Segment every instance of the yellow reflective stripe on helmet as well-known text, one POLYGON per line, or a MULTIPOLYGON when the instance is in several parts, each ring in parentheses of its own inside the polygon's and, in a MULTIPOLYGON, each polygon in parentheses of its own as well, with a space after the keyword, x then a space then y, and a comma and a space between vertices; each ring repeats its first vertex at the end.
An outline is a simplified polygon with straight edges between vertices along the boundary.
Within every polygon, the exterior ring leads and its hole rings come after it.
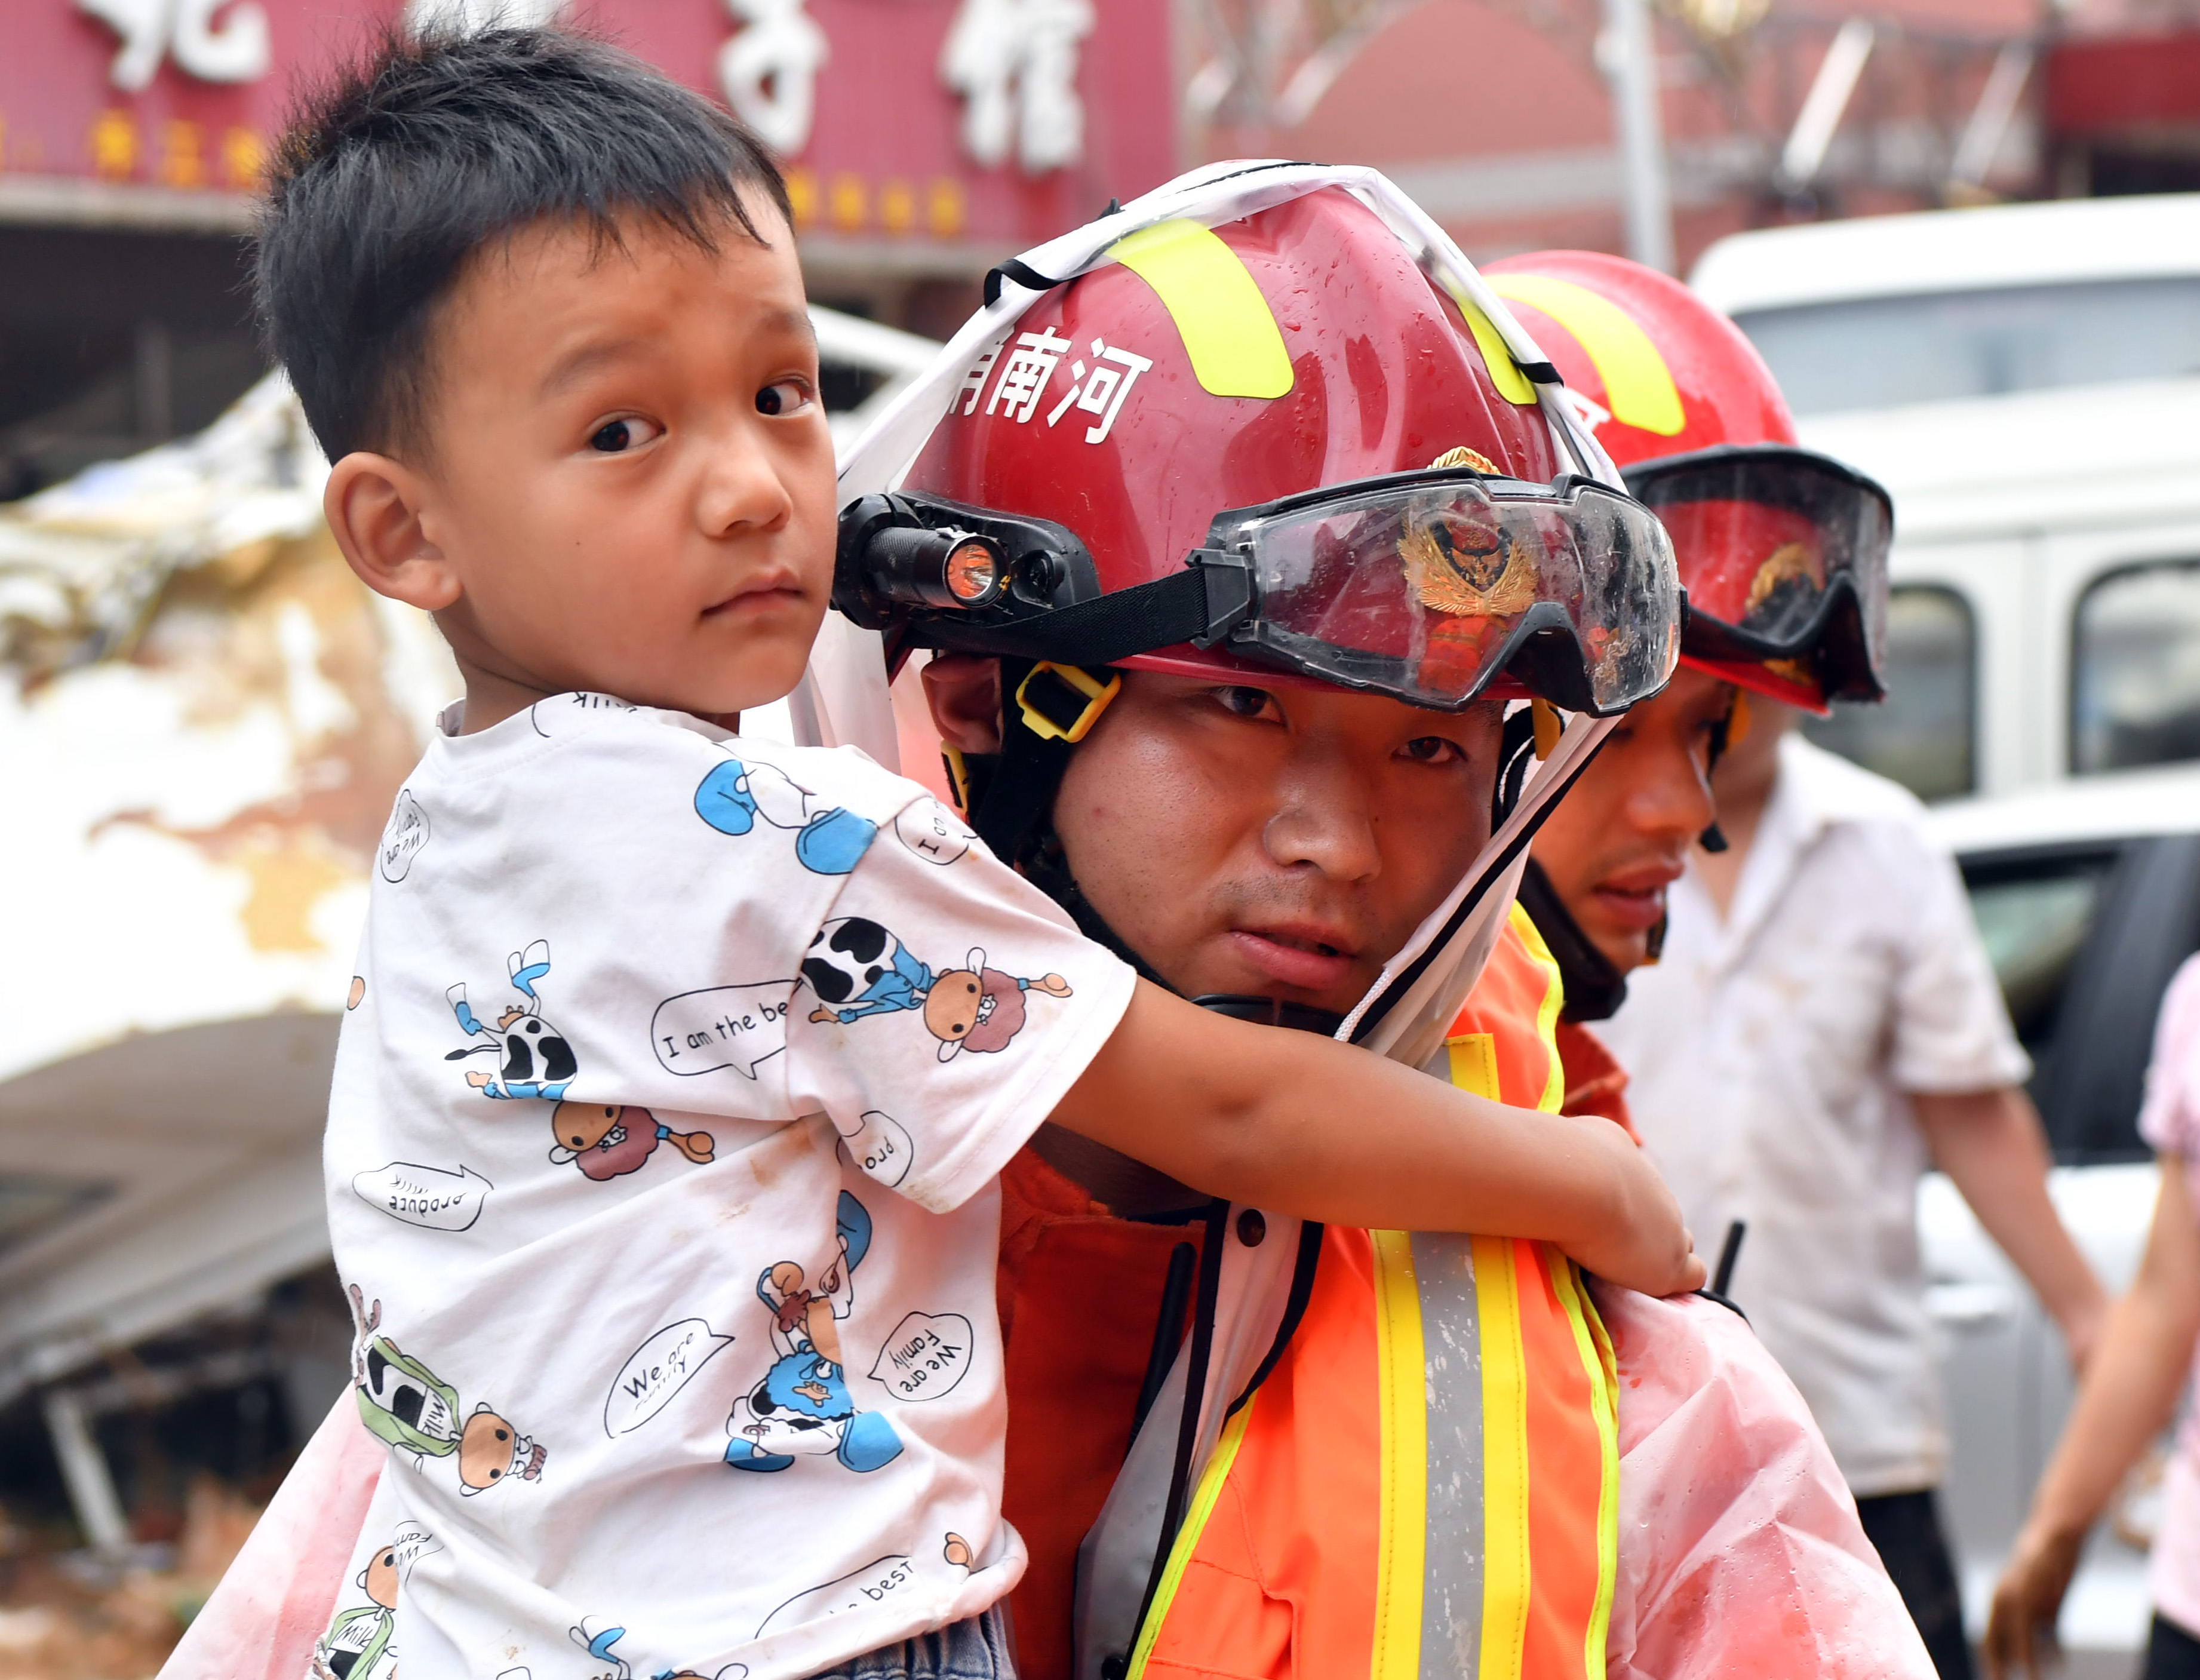
POLYGON ((1142 1680, 1150 1655, 1196 1549, 1229 1476, 1260 1395, 1256 1390, 1225 1424, 1176 1537, 1153 1601, 1139 1632, 1126 1672, 1126 1680, 1142 1680))
POLYGON ((1545 1087, 1536 1104, 1542 1112, 1558 1112, 1563 1106, 1565 1090, 1565 1073, 1555 1039, 1555 1026, 1564 1005, 1563 973, 1540 933, 1524 908, 1516 901, 1511 908, 1508 918, 1530 957, 1545 975, 1546 989, 1536 1012, 1537 1035, 1547 1056, 1548 1074, 1545 1087))
POLYGON ((1565 1312, 1592 1390, 1591 1403, 1599 1439, 1601 1463, 1598 1516, 1598 1575, 1596 1592, 1584 1642, 1585 1680, 1594 1680, 1605 1671, 1606 1641, 1617 1573, 1617 1502, 1619 1473, 1616 1406, 1616 1363, 1604 1326, 1581 1283, 1575 1264, 1554 1249, 1545 1250, 1555 1291, 1565 1312))
POLYGON ((1477 1236, 1472 1239, 1474 1285, 1480 1324, 1483 1412, 1483 1604, 1477 1680, 1518 1680, 1524 1662, 1530 1588, 1530 1530, 1525 1358, 1518 1316, 1518 1288, 1512 1241, 1477 1236))
POLYGON ((1533 383, 1521 372, 1495 327, 1464 291, 1446 282, 1444 289, 1460 310, 1474 338, 1486 367, 1500 395, 1515 406, 1533 407, 1538 402, 1533 383))
POLYGON ((1426 1514, 1426 1373, 1420 1303, 1409 1235, 1401 1231, 1370 1231, 1375 1271, 1379 1459, 1379 1514, 1371 1680, 1419 1680, 1426 1514))
POLYGON ((1290 359, 1273 312, 1243 261, 1208 226, 1179 219, 1144 229, 1116 243, 1107 254, 1143 278, 1166 307, 1181 337, 1198 383, 1209 394, 1225 397, 1278 397, 1289 392, 1294 383, 1290 359))
POLYGON ((1499 273, 1486 277, 1499 295, 1542 311, 1571 333, 1590 359, 1606 388, 1605 406, 1619 423, 1665 436, 1677 436, 1687 424, 1679 395, 1664 359, 1643 329, 1618 307, 1598 293, 1571 281, 1540 274, 1499 273))

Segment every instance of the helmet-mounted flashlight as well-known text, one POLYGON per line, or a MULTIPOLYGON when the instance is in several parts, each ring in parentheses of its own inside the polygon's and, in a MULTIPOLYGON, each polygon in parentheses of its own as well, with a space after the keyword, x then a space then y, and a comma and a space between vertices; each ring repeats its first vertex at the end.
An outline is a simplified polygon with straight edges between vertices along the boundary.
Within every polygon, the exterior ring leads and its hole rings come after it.
POLYGON ((866 582, 877 594, 897 601, 949 611, 982 609, 993 604, 1007 586, 1009 567, 999 545, 989 537, 967 530, 890 527, 879 530, 865 551, 866 582))
POLYGON ((915 620, 988 624, 1007 612, 1049 610, 1098 595, 1098 584, 1090 556, 1073 533, 1048 521, 1006 515, 931 497, 874 495, 852 502, 840 516, 834 606, 856 623, 883 629, 915 620))

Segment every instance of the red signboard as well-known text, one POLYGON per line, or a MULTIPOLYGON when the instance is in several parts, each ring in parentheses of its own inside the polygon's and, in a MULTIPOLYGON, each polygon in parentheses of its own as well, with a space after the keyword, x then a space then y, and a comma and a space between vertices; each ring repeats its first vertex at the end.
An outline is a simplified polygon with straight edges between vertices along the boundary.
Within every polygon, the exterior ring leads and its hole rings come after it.
POLYGON ((2057 138, 2099 138, 2139 129, 2190 125, 2200 120, 2200 32, 2062 42, 2046 57, 2045 106, 2049 131, 2057 138))
MULTIPOLYGON (((974 241, 1006 249, 1050 236, 1164 179, 1177 166, 1167 0, 596 0, 570 15, 737 110, 786 157, 799 220, 817 232, 910 243, 974 241)), ((400 17, 404 0, 8 0, 0 8, 0 173, 134 182, 190 191, 249 190, 295 87, 400 17)), ((462 11, 469 0, 412 0, 412 10, 462 11)), ((554 0, 518 0, 505 15, 554 9, 554 0)))

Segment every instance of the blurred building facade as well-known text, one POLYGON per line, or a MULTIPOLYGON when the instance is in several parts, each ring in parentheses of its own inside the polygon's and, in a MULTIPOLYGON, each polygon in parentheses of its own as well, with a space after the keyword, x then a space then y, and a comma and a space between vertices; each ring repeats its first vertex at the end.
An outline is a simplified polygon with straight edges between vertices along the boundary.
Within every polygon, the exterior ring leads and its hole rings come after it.
POLYGON ((941 332, 961 319, 992 262, 1166 179, 1179 158, 1167 0, 13 0, 0 10, 0 501, 25 495, 79 469, 204 427, 263 371, 243 289, 252 194, 292 94, 385 28, 435 21, 563 18, 606 34, 739 112, 786 160, 808 280, 816 300, 891 324, 941 332))
MULTIPOLYGON (((2099 3, 2061 10, 2027 0, 1887 0, 1867 7, 1739 0, 1658 0, 1651 30, 1679 270, 1720 235, 1782 221, 1916 210, 2008 198, 2200 189, 2200 8, 2099 3)), ((1623 250, 1622 166, 1615 147, 1609 12, 1595 0, 1200 0, 1185 14, 1187 149, 1196 158, 1273 154, 1373 162, 1392 174, 1479 258, 1551 245, 1623 250)))

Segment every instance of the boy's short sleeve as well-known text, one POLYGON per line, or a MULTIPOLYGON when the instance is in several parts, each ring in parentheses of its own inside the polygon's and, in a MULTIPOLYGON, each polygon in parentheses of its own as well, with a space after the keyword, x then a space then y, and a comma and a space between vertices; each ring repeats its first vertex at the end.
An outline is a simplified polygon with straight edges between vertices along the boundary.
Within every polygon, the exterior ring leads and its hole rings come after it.
POLYGON ((788 1093, 795 1103, 828 1115, 858 1167, 883 1183, 935 1211, 954 1208, 990 1180, 1050 1113, 1116 1028, 1136 986, 1130 966, 1079 934, 1062 911, 994 857, 946 807, 928 798, 913 803, 869 846, 809 945, 787 1015, 788 1093))

